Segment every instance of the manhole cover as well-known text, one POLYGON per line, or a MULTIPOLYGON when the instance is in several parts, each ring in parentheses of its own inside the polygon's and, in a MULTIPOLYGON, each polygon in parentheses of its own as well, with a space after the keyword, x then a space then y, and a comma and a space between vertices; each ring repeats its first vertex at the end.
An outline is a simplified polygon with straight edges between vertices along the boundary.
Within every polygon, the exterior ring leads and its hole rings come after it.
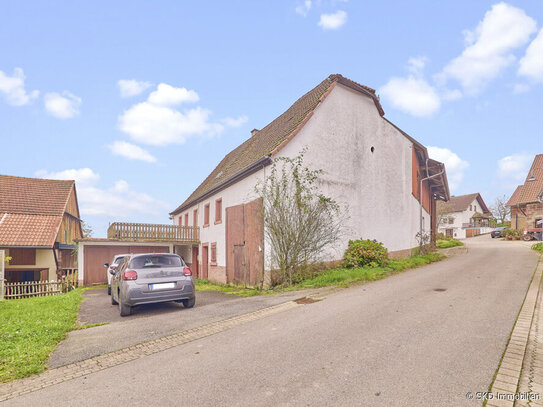
POLYGON ((294 301, 299 304, 309 304, 314 303, 320 301, 312 298, 306 297, 302 297, 295 300, 294 301))
POLYGON ((432 291, 441 292, 443 292, 447 290, 448 289, 442 288, 436 288, 432 291))

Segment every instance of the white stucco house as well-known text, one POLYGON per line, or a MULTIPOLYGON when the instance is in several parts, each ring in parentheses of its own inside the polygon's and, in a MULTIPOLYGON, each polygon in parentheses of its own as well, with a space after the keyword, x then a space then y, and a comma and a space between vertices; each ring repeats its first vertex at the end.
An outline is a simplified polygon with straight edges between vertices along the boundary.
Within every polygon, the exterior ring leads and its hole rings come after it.
POLYGON ((457 196, 451 196, 449 202, 438 202, 437 206, 438 228, 438 233, 442 233, 449 237, 453 237, 459 239, 476 236, 482 234, 489 233, 494 229, 491 225, 492 214, 487 207, 482 197, 478 192, 472 194, 457 196))
POLYGON ((254 129, 247 140, 228 154, 186 200, 169 214, 176 225, 200 227, 200 247, 180 253, 199 277, 221 282, 242 282, 253 285, 258 283, 266 270, 274 268, 269 260, 271 248, 265 243, 262 204, 255 191, 255 185, 269 174, 271 162, 277 157, 296 157, 305 147, 304 166, 325 171, 320 189, 348 210, 348 226, 340 242, 328 251, 329 260, 341 260, 349 239, 368 238, 381 240, 393 256, 408 256, 418 244, 416 237, 420 223, 419 207, 422 198, 423 229, 435 236, 436 214, 436 200, 449 200, 449 192, 444 164, 429 158, 426 148, 386 119, 376 91, 337 74, 331 75, 299 99, 286 111, 261 130, 254 129), (428 175, 435 175, 432 179, 423 182, 422 192, 418 181, 428 175))

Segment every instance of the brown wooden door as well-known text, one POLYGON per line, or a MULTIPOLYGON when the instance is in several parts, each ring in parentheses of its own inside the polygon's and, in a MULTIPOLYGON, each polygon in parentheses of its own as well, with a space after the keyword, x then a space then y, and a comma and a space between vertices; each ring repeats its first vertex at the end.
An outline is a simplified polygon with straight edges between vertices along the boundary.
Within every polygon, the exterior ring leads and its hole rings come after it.
POLYGON ((193 247, 192 250, 192 258, 191 269, 193 273, 193 274, 196 278, 200 278, 199 272, 198 259, 199 251, 198 247, 193 247))
POLYGON ((201 273, 202 271, 202 279, 207 279, 208 277, 208 249, 209 251, 208 245, 202 245, 202 253, 201 258, 202 268, 201 273))
POLYGON ((245 245, 234 245, 234 278, 233 282, 236 284, 240 284, 247 283, 247 277, 246 256, 245 245))
POLYGON ((446 237, 453 238, 453 229, 446 229, 446 237))
POLYGON ((473 230, 471 229, 467 229, 466 232, 466 238, 473 237, 473 230))

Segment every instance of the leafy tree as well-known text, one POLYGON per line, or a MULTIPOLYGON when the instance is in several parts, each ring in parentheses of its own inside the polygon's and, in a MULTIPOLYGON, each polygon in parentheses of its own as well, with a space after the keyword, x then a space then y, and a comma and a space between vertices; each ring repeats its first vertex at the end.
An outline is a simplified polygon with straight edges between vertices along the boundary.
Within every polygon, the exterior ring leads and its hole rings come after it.
POLYGON ((265 235, 271 247, 271 267, 280 270, 279 282, 292 284, 297 277, 298 270, 303 267, 323 260, 322 256, 326 247, 338 241, 342 232, 343 217, 339 205, 332 199, 324 195, 319 191, 318 186, 323 170, 311 170, 303 165, 305 149, 299 155, 293 158, 277 158, 272 165, 270 175, 262 182, 256 186, 256 191, 263 201, 265 235))
POLYGON ((83 238, 91 238, 93 234, 94 233, 92 228, 89 224, 82 220, 81 221, 81 226, 82 230, 83 238))

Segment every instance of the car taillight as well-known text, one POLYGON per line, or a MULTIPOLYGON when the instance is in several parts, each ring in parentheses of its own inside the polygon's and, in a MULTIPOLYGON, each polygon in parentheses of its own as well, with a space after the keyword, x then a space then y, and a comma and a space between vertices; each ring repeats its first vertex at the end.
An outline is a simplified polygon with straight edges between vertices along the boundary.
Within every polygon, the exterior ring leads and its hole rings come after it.
POLYGON ((184 267, 184 275, 187 276, 192 276, 192 272, 190 268, 188 267, 184 267))
POLYGON ((123 274, 123 280, 136 280, 137 278, 137 272, 134 270, 125 270, 123 274))

